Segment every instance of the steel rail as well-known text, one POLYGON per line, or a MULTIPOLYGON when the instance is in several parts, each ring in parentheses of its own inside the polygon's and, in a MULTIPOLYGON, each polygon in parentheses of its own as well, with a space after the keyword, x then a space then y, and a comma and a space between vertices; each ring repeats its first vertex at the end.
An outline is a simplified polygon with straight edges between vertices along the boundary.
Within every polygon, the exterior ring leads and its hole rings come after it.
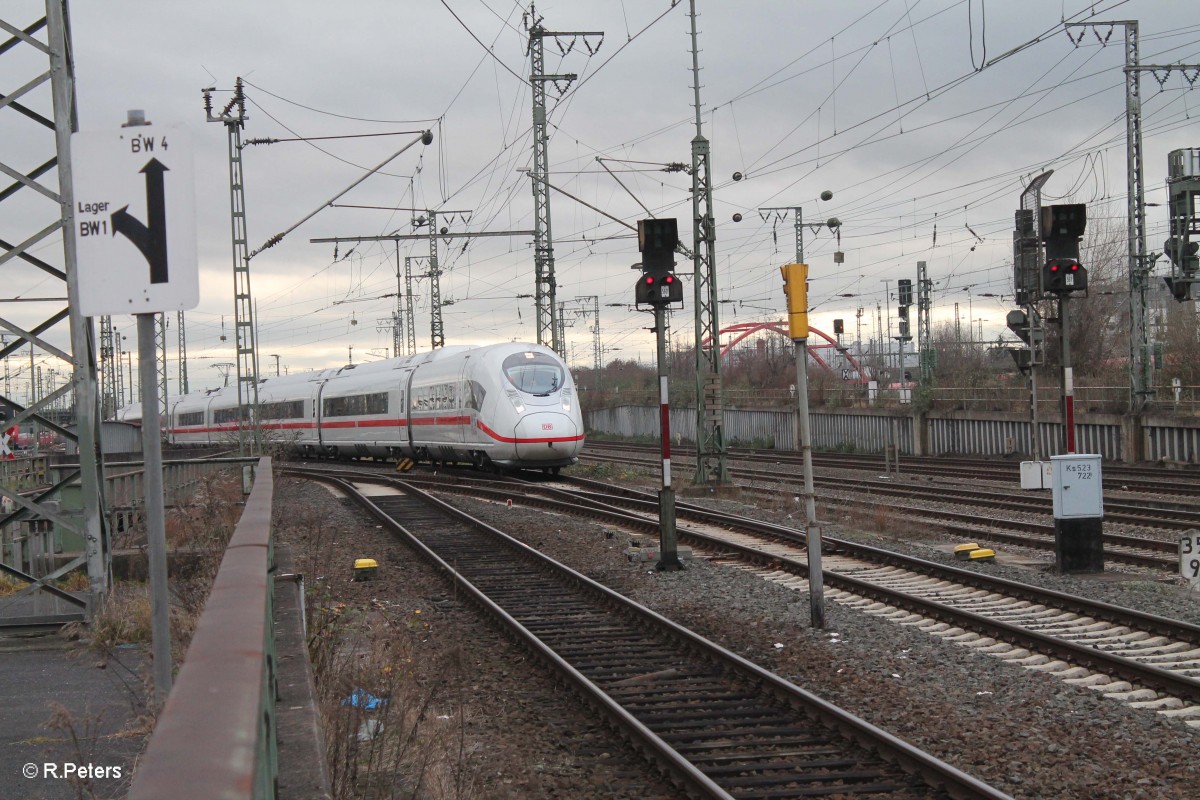
MULTIPOLYGON (((826 584, 978 631, 1101 671, 1200 702, 1200 681, 1130 659, 890 589, 824 569, 823 578, 826 584)), ((830 552, 837 552, 909 569, 913 571, 1029 601, 1049 605, 1119 625, 1127 625, 1194 644, 1200 644, 1200 626, 1137 611, 911 557, 852 542, 824 537, 830 552)), ((803 533, 789 528, 681 503, 676 506, 680 519, 692 518, 710 525, 763 534, 803 548, 806 541, 803 533)), ((530 487, 543 494, 557 497, 524 498, 523 503, 578 514, 584 509, 615 522, 628 524, 629 514, 601 500, 549 487, 530 487)), ((781 564, 807 576, 807 563, 784 558, 681 526, 677 529, 681 541, 692 541, 720 551, 733 551, 758 563, 781 564)), ((500 497, 505 490, 471 486, 441 486, 439 490, 500 497)), ((630 496, 641 494, 631 489, 618 489, 623 501, 647 511, 657 507, 654 500, 630 496)), ((637 524, 642 530, 658 528, 655 522, 642 517, 637 524)))
MULTIPOLYGON (((976 514, 940 509, 932 509, 888 503, 888 508, 901 511, 910 518, 921 517, 936 520, 939 524, 966 523, 947 532, 970 536, 981 535, 1037 549, 1053 549, 1053 525, 1031 521, 1007 519, 982 519, 976 514), (1042 537, 1031 537, 983 528, 980 522, 990 522, 1000 526, 1042 534, 1042 537)), ((1103 534, 1103 540, 1109 544, 1173 554, 1170 558, 1117 550, 1108 551, 1107 555, 1115 560, 1145 567, 1175 569, 1177 542, 1110 532, 1103 534)), ((859 489, 870 495, 926 498, 936 502, 953 502, 952 490, 830 478, 817 478, 814 482, 818 486, 843 490, 859 489)), ((990 493, 973 491, 970 498, 957 497, 957 501, 988 508, 1012 508, 1031 514, 1049 510, 1040 506, 1035 508, 1021 507, 1026 501, 1008 499, 1002 500, 986 500, 990 493)), ((730 475, 738 477, 778 481, 780 477, 777 472, 730 469, 730 475)), ((1121 520, 1149 527, 1158 520, 1126 514, 1114 514, 1105 518, 1111 520, 1121 520)), ((1200 525, 1180 521, 1168 523, 1160 527, 1182 530, 1189 530, 1200 525)), ((754 487, 740 487, 745 492, 762 492, 766 490, 754 487)), ((653 463, 648 460, 633 461, 625 457, 621 463, 653 463)), ((867 501, 874 506, 882 503, 867 501)))
MULTIPOLYGON (((673 637, 765 687, 789 705, 821 720, 825 726, 911 773, 920 775, 926 782, 956 798, 1003 798, 1007 795, 820 698, 629 599, 419 489, 409 481, 374 475, 354 479, 404 485, 404 490, 453 518, 500 539, 522 556, 568 577, 570 581, 625 612, 668 632, 673 637)), ((285 469, 285 473, 336 483, 384 525, 411 543, 416 549, 552 665, 559 669, 584 693, 615 719, 625 732, 638 737, 644 749, 652 750, 656 759, 695 790, 705 790, 710 797, 733 798, 729 794, 557 654, 472 584, 451 565, 444 561, 351 485, 347 477, 321 476, 318 471, 285 469)), ((474 491, 482 487, 456 487, 474 491)))

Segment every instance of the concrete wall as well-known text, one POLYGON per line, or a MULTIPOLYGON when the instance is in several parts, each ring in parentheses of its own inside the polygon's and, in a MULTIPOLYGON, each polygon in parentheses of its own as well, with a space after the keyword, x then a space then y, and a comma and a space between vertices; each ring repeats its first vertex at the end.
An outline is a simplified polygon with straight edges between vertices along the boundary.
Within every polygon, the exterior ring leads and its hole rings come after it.
MULTIPOLYGON (((1032 425, 1027 417, 1013 414, 977 412, 939 412, 916 414, 898 409, 863 409, 811 412, 813 443, 817 449, 880 452, 892 441, 907 455, 971 455, 975 456, 1028 455, 1032 454, 1032 425)), ((1076 452, 1100 454, 1105 460, 1130 462, 1162 460, 1200 464, 1200 419, 1162 414, 1148 414, 1137 417, 1103 414, 1079 414, 1076 418, 1076 452)), ((724 416, 725 441, 730 445, 774 447, 783 450, 796 450, 796 415, 794 411, 727 409, 724 416)), ((627 437, 658 438, 658 407, 633 405, 584 411, 588 431, 627 437)), ((1053 415, 1039 421, 1038 431, 1041 457, 1065 452, 1061 419, 1053 415)), ((671 408, 672 441, 695 442, 695 411, 690 408, 671 408)))

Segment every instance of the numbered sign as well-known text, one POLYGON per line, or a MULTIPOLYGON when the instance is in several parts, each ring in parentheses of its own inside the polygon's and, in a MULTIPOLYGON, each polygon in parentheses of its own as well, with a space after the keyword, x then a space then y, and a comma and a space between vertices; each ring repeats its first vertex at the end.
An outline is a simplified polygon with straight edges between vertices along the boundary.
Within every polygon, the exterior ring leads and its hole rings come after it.
POLYGON ((79 132, 71 135, 73 206, 73 236, 76 248, 80 309, 85 316, 152 313, 195 308, 200 298, 196 247, 194 187, 191 140, 185 127, 144 125, 105 131, 79 132))
POLYGON ((1190 531, 1180 537, 1179 551, 1180 574, 1192 584, 1200 583, 1200 532, 1190 531))

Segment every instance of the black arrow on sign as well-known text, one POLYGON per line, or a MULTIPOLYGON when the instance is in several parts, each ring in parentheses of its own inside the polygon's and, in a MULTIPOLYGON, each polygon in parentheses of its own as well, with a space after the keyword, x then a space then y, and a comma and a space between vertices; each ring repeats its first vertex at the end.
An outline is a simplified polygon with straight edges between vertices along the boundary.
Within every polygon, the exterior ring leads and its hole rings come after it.
POLYGON ((145 174, 148 221, 148 227, 127 212, 128 204, 111 215, 113 235, 122 234, 136 246, 150 266, 150 283, 155 284, 168 283, 168 270, 164 179, 162 174, 169 169, 154 157, 139 171, 145 174))

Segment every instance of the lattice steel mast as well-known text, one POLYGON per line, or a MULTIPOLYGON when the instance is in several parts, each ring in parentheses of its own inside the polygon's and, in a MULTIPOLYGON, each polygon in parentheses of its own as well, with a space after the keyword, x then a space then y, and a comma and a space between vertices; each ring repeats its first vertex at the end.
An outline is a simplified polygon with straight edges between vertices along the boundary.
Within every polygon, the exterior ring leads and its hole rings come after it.
MULTIPOLYGON (((1140 77, 1143 72, 1151 72, 1162 82, 1175 70, 1181 70, 1186 77, 1190 71, 1200 72, 1200 65, 1190 64, 1144 65, 1139 62, 1139 23, 1135 20, 1079 22, 1067 23, 1066 28, 1122 27, 1124 31, 1126 104, 1128 253, 1130 292, 1130 351, 1129 368, 1131 391, 1130 411, 1142 411, 1154 393, 1151 374, 1153 365, 1148 326, 1147 290, 1149 275, 1158 256, 1147 254, 1145 224, 1145 194, 1143 172, 1142 119, 1140 77)), ((1079 39, 1074 41, 1077 47, 1083 36, 1082 31, 1079 39)), ((1107 42, 1107 37, 1100 40, 1102 45, 1107 42)))
POLYGON ((692 62, 696 134, 692 141, 693 264, 694 268, 696 381, 697 466, 693 482, 700 484, 717 482, 728 483, 727 450, 724 438, 717 285, 715 259, 715 221, 712 211, 712 198, 709 141, 703 136, 700 94, 695 0, 690 0, 692 62))
POLYGON ((115 418, 116 411, 119 406, 120 387, 119 374, 116 358, 114 338, 115 334, 110 317, 106 315, 99 318, 100 323, 99 344, 100 398, 101 418, 115 418))
MULTIPOLYGON (((414 258, 406 256, 404 260, 405 323, 405 329, 406 355, 412 355, 416 353, 416 342, 413 297, 411 265, 414 258)), ((419 263, 420 258, 416 259, 419 263)))
POLYGON ((442 315, 442 304, 440 292, 440 271, 438 259, 437 230, 437 212, 431 210, 427 212, 426 220, 429 227, 429 268, 428 273, 430 280, 431 344, 431 348, 436 350, 444 346, 444 329, 442 315))
POLYGON ((917 261, 918 351, 918 364, 921 384, 927 388, 932 383, 936 364, 936 350, 933 344, 931 323, 932 311, 932 280, 928 278, 927 262, 917 261))
MULTIPOLYGON (((227 131, 230 168, 231 232, 233 263, 235 310, 235 340, 238 401, 242 430, 252 430, 251 452, 256 454, 260 450, 255 419, 258 407, 258 365, 254 311, 251 289, 245 206, 241 132, 246 119, 243 83, 240 77, 236 80, 234 95, 219 114, 214 115, 211 98, 211 89, 203 91, 207 121, 224 123, 227 131)), ((239 434, 239 452, 246 453, 246 436, 239 434)))
POLYGON ((177 390, 180 397, 189 393, 189 382, 188 377, 185 317, 184 313, 181 309, 177 314, 177 343, 178 365, 178 381, 177 390))
MULTIPOLYGON (((0 240, 0 266, 7 265, 10 279, 19 267, 30 269, 30 277, 43 281, 47 275, 63 282, 67 305, 31 327, 0 316, 0 324, 15 338, 0 347, 0 359, 25 346, 70 363, 73 379, 24 408, 10 397, 8 380, 0 402, 9 412, 6 427, 28 422, 78 443, 81 505, 79 516, 62 510, 51 510, 49 503, 63 500, 61 490, 75 483, 73 475, 30 498, 0 486, 0 493, 14 502, 17 510, 4 516, 0 526, 6 528, 24 520, 52 518, 60 530, 78 535, 83 542, 84 554, 46 576, 36 577, 24 573, 20 565, 0 564, 0 571, 30 583, 34 591, 52 594, 75 606, 81 602, 51 585, 53 580, 86 563, 89 587, 88 610, 93 613, 109 588, 110 556, 102 490, 102 464, 98 447, 99 404, 93 321, 80 313, 78 270, 75 242, 70 137, 78 128, 73 63, 66 0, 45 0, 45 15, 25 27, 2 20, 10 39, 0 44, 0 55, 13 51, 11 69, 24 69, 36 64, 34 76, 0 102, 0 113, 9 114, 4 119, 35 125, 34 134, 52 131, 54 154, 28 172, 0 163, 13 182, 0 192, 0 203, 23 190, 30 190, 20 198, 53 203, 42 210, 41 228, 15 244, 0 240), (72 432, 42 413, 74 390, 76 427, 72 432), (40 249, 41 257, 31 253, 56 235, 62 238, 63 268, 48 263, 52 249, 40 249), (57 186, 38 180, 56 170, 57 186), (67 320, 70 334, 64 338, 59 324, 67 320), (49 103, 44 94, 43 86, 49 86, 49 103), (36 34, 45 29, 44 43, 36 34)), ((27 136, 19 144, 36 147, 52 140, 27 136)), ((12 155, 26 158, 24 146, 12 155)), ((62 296, 45 299, 59 302, 62 296)))
POLYGON ((573 40, 563 53, 569 52, 576 39, 582 39, 590 54, 599 50, 599 43, 592 49, 587 37, 603 37, 603 32, 554 32, 546 31, 532 4, 525 18, 529 38, 527 49, 531 68, 530 77, 533 107, 533 164, 530 172, 534 206, 535 299, 537 328, 537 343, 549 346, 565 359, 565 345, 560 335, 550 210, 547 113, 545 83, 568 84, 577 78, 576 74, 544 74, 544 41, 546 37, 573 40))
POLYGON ((586 317, 588 313, 593 314, 592 345, 593 366, 598 379, 602 364, 602 356, 599 297, 595 295, 588 296, 577 296, 574 301, 583 303, 589 300, 592 301, 592 309, 583 308, 578 312, 586 317))
MULTIPOLYGON (((444 347, 444 338, 441 308, 440 277, 442 273, 438 265, 438 239, 470 239, 495 236, 532 236, 531 230, 456 233, 446 228, 438 228, 437 215, 462 215, 465 221, 473 211, 443 211, 421 210, 426 216, 413 218, 412 224, 415 229, 429 225, 428 233, 410 234, 390 234, 370 236, 326 237, 309 239, 310 243, 352 243, 391 241, 398 246, 401 241, 418 240, 427 240, 430 246, 429 269, 425 276, 430 278, 431 340, 433 349, 444 347)), ((413 260, 420 262, 420 258, 406 257, 406 284, 409 350, 415 352, 415 333, 413 329, 412 289, 410 267, 413 260)), ((419 210, 410 208, 397 210, 414 212, 419 210)))

